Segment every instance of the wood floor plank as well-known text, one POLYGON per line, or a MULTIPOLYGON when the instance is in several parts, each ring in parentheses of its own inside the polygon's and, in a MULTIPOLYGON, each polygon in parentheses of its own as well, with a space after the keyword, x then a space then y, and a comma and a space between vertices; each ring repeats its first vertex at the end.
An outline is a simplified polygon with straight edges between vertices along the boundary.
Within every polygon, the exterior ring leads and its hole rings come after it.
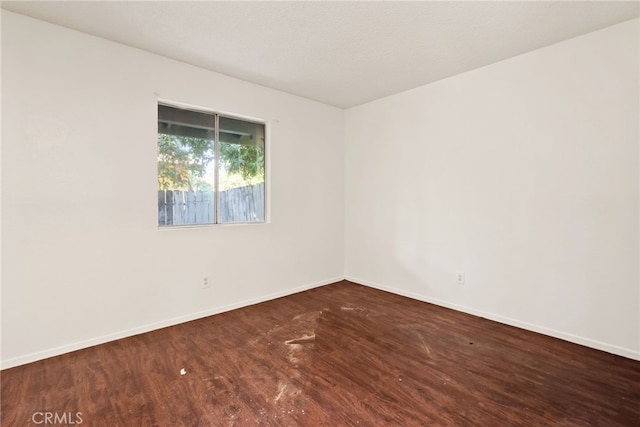
POLYGON ((32 417, 35 412, 82 413, 82 424, 93 426, 555 426, 640 426, 640 362, 344 281, 283 298, 2 371, 1 426, 36 425, 32 417))

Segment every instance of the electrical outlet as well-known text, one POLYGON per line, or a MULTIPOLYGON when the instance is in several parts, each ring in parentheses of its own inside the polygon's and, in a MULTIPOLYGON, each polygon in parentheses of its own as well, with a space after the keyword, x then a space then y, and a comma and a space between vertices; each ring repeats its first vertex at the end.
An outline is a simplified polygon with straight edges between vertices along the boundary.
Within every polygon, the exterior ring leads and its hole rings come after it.
POLYGON ((465 273, 463 272, 457 272, 456 275, 456 283, 459 284, 464 284, 465 282, 465 273))
POLYGON ((205 289, 210 287, 210 277, 208 276, 203 276, 202 281, 202 288, 204 288, 205 289))

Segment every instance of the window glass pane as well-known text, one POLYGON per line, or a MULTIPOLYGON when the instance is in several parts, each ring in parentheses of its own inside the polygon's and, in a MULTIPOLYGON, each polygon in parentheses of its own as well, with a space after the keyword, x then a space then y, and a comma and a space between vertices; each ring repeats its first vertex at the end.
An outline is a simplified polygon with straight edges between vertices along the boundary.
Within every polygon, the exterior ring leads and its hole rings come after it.
POLYGON ((214 140, 215 135, 213 115, 164 105, 158 105, 158 226, 205 224, 215 223, 214 140))
POLYGON ((220 222, 224 223, 245 222, 263 222, 265 218, 265 204, 264 200, 265 188, 265 125, 224 117, 219 117, 220 161, 219 167, 220 205, 220 222))

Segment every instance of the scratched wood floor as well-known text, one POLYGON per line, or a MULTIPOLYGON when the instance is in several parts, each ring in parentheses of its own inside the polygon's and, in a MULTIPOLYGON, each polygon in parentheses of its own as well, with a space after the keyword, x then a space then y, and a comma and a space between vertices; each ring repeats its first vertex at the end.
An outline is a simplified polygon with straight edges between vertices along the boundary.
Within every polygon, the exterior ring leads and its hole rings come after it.
POLYGON ((347 282, 341 282, 280 299, 2 371, 1 426, 34 425, 32 417, 35 412, 82 413, 82 424, 89 426, 546 426, 640 426, 640 362, 627 359, 347 282))

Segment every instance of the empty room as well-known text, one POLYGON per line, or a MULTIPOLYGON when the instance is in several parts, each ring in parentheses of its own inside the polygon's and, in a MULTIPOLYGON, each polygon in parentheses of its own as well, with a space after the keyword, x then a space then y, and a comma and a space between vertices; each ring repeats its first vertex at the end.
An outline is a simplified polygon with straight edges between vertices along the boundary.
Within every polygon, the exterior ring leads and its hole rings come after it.
POLYGON ((639 1, 298 1, 1 1, 1 426, 640 426, 640 5, 639 1))

